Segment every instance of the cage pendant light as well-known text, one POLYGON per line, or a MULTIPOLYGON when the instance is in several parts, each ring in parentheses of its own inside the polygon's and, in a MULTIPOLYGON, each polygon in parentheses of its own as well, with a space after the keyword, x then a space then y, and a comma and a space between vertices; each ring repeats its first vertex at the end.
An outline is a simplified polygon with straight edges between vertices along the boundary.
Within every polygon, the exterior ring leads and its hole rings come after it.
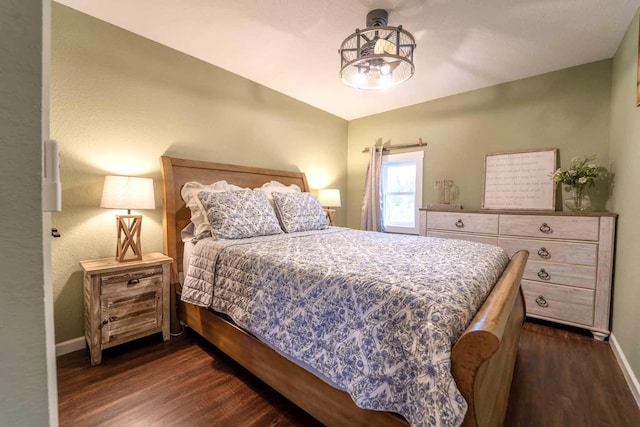
POLYGON ((415 40, 412 34, 404 30, 402 26, 396 27, 387 26, 388 20, 388 13, 380 8, 367 13, 367 28, 362 30, 356 29, 354 33, 347 37, 340 46, 339 51, 341 62, 340 77, 343 82, 349 86, 361 89, 385 89, 403 83, 414 74, 413 54, 416 47, 415 40))

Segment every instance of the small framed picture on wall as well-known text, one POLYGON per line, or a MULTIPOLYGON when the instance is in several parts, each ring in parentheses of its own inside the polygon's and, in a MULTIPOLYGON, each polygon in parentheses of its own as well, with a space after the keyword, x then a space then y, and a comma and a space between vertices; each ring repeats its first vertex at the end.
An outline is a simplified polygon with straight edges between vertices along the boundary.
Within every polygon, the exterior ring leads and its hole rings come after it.
POLYGON ((638 55, 637 80, 637 106, 640 106, 640 23, 639 25, 639 30, 638 51, 638 55))

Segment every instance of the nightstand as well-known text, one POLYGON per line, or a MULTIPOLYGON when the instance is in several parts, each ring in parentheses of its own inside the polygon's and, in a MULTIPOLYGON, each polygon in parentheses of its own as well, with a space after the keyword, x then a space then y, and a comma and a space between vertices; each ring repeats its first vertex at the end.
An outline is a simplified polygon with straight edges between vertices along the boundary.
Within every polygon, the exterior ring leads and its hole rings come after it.
POLYGON ((169 340, 170 280, 170 265, 173 259, 160 253, 143 254, 142 260, 119 262, 112 258, 82 261, 81 265, 84 271, 84 301, 85 337, 91 353, 91 365, 101 364, 102 350, 155 333, 162 332, 163 341, 169 340))

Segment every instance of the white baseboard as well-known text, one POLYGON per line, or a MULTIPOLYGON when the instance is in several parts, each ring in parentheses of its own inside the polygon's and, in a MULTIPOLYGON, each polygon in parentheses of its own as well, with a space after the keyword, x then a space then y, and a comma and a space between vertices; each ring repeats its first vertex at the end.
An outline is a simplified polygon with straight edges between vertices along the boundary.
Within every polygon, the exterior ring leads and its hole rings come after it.
POLYGON ((85 347, 85 337, 84 336, 62 342, 56 344, 56 357, 79 350, 84 349, 85 347))
POLYGON ((631 368, 621 348, 614 335, 611 333, 609 341, 614 354, 623 373, 629 387, 639 407, 640 407, 640 384, 637 378, 631 368))

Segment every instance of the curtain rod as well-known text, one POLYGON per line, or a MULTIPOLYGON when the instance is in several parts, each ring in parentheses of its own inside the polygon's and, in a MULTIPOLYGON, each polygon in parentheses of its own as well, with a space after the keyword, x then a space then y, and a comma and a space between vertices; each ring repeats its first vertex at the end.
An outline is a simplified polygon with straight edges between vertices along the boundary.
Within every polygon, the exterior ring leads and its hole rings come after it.
MULTIPOLYGON (((422 142, 422 138, 418 138, 418 143, 409 144, 397 145, 392 145, 384 147, 385 146, 381 147, 376 147, 376 151, 380 148, 384 151, 388 151, 396 149, 412 148, 417 147, 425 147, 429 144, 422 142)), ((371 147, 367 147, 362 150, 363 153, 369 152, 370 148, 371 147)))

